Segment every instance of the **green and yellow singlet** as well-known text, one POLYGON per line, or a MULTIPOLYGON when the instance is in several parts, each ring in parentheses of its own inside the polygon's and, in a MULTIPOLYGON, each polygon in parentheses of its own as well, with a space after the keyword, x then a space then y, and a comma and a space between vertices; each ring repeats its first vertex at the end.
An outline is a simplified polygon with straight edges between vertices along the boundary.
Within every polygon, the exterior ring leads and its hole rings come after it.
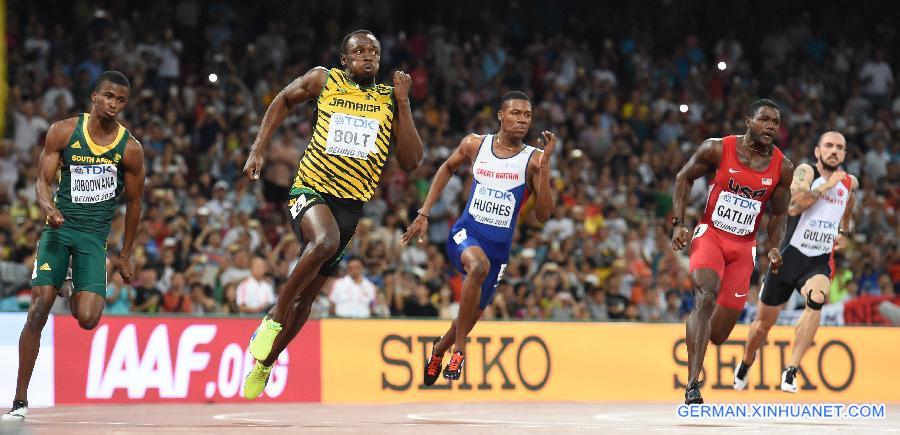
POLYGON ((90 114, 84 113, 79 116, 77 124, 61 157, 61 168, 59 184, 54 203, 66 219, 63 227, 103 234, 108 233, 117 207, 117 199, 124 191, 124 170, 122 161, 130 134, 128 130, 119 125, 116 137, 111 144, 104 146, 96 144, 87 132, 87 124, 90 114))
POLYGON ((380 84, 369 87, 360 86, 348 78, 341 69, 332 68, 328 73, 324 87, 316 102, 316 120, 311 140, 300 162, 292 191, 306 188, 340 198, 368 201, 372 196, 380 178, 382 170, 388 156, 388 148, 391 141, 395 107, 393 87, 380 84))

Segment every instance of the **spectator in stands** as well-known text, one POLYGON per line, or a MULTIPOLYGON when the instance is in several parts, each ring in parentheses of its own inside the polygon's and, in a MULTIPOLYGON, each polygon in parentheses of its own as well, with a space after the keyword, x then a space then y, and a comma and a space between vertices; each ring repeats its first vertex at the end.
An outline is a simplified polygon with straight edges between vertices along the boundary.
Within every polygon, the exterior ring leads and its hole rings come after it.
POLYGON ((212 296, 213 290, 199 282, 195 281, 191 283, 190 297, 194 315, 195 314, 210 314, 220 312, 218 305, 212 296))
POLYGON ((666 306, 659 320, 662 322, 671 323, 677 323, 682 322, 682 318, 680 306, 681 302, 680 296, 678 290, 670 290, 665 293, 666 306))
POLYGON ((240 282, 236 288, 236 296, 235 301, 241 313, 262 313, 269 309, 275 301, 274 289, 271 281, 267 275, 267 264, 261 257, 254 257, 250 266, 250 275, 240 282))
POLYGON ((132 306, 136 296, 136 290, 130 285, 124 283, 116 267, 109 268, 110 273, 109 277, 110 281, 106 290, 106 304, 105 313, 112 314, 128 314, 132 306))
POLYGON ((331 302, 331 314, 341 317, 354 318, 368 318, 372 316, 372 311, 376 298, 377 288, 364 275, 364 267, 362 261, 358 258, 353 258, 348 261, 346 273, 344 277, 334 280, 328 297, 331 302))
POLYGON ((49 122, 40 115, 39 108, 31 96, 27 94, 21 96, 21 103, 18 109, 13 112, 14 125, 15 129, 14 142, 17 152, 22 155, 32 155, 35 149, 39 149, 40 141, 43 135, 49 128, 49 122))
POLYGON ((144 268, 140 273, 136 286, 136 294, 131 309, 132 312, 155 313, 159 311, 159 308, 162 303, 162 294, 155 286, 157 279, 157 274, 155 269, 151 268, 144 268))
POLYGON ((383 318, 387 318, 391 317, 390 307, 388 303, 387 298, 384 292, 379 289, 376 294, 376 298, 375 303, 372 309, 372 313, 374 317, 383 318))
POLYGON ((863 92, 876 108, 886 107, 890 99, 890 92, 894 83, 894 79, 891 66, 885 60, 885 54, 883 49, 880 48, 875 51, 875 55, 874 59, 870 59, 863 64, 859 73, 859 78, 863 85, 863 92))
POLYGON ((230 245, 228 250, 231 260, 229 263, 227 255, 221 266, 225 269, 220 268, 221 274, 219 279, 220 285, 226 285, 235 282, 241 282, 251 275, 250 264, 251 253, 242 248, 238 244, 230 245))
POLYGON ((222 314, 241 314, 242 312, 237 301, 237 287, 238 283, 231 283, 225 286, 224 285, 222 303, 220 309, 222 314))
POLYGON ((592 287, 588 293, 589 295, 585 303, 587 312, 589 313, 589 319, 596 321, 608 321, 609 317, 607 311, 606 293, 604 289, 600 287, 592 287))
POLYGON ((186 292, 184 275, 180 272, 176 272, 172 277, 169 288, 163 296, 163 305, 164 311, 172 313, 191 313, 193 309, 192 303, 190 295, 186 292))
POLYGON ((440 286, 438 293, 439 298, 438 309, 439 313, 438 318, 445 320, 451 320, 457 317, 459 309, 459 303, 455 301, 452 290, 449 285, 445 284, 440 286))
POLYGON ((656 287, 649 287, 644 295, 644 302, 638 305, 639 317, 642 321, 651 322, 657 322, 662 321, 662 316, 666 309, 665 301, 663 301, 661 292, 656 287))
POLYGON ((415 286, 414 294, 408 297, 404 304, 404 308, 403 315, 410 317, 438 317, 438 311, 431 301, 428 288, 424 284, 420 283, 415 286))

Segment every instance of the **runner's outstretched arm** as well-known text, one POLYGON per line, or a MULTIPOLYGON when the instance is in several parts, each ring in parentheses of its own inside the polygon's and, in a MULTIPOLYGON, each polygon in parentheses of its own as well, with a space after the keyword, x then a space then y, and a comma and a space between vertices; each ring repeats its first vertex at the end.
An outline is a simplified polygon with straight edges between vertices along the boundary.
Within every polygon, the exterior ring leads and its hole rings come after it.
POLYGON ((684 225, 684 214, 690 191, 694 181, 708 172, 710 168, 716 165, 721 161, 722 151, 722 144, 721 139, 707 139, 698 148, 687 163, 676 176, 673 200, 673 210, 674 216, 680 224, 673 229, 672 246, 674 250, 681 250, 686 246, 689 232, 684 225))
POLYGON ((427 231, 428 219, 431 208, 440 196, 450 179, 458 168, 462 165, 473 160, 483 137, 475 134, 470 134, 463 139, 457 148, 437 170, 423 204, 418 214, 407 230, 401 237, 401 242, 407 244, 411 240, 418 237, 419 243, 424 243, 424 236, 427 231))
POLYGON ((130 284, 133 274, 133 266, 131 262, 131 255, 137 229, 139 225, 142 209, 142 203, 144 191, 145 171, 145 165, 142 144, 131 137, 126 145, 123 160, 123 165, 125 170, 124 179, 124 192, 126 197, 125 230, 123 246, 119 260, 119 272, 126 284, 130 284))
POLYGON ((296 105, 310 99, 318 97, 327 78, 328 70, 323 67, 315 67, 302 76, 296 79, 279 93, 273 100, 268 107, 261 123, 259 131, 249 153, 243 172, 252 182, 258 180, 262 169, 264 156, 274 133, 286 118, 292 108, 296 105))

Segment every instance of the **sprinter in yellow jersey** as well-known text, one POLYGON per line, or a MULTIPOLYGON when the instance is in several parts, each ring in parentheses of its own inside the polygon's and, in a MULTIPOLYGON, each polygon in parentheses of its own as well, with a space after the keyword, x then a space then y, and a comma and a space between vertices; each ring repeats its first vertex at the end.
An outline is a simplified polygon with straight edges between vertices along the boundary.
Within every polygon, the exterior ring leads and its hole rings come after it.
POLYGON ((380 43, 369 30, 356 30, 343 38, 340 59, 343 69, 316 67, 294 81, 278 94, 267 109, 244 169, 244 174, 254 181, 259 179, 265 153, 274 133, 294 106, 305 101, 316 99, 316 120, 311 141, 299 164, 298 172, 289 196, 288 213, 293 229, 307 245, 275 304, 251 338, 249 350, 257 361, 244 383, 244 396, 249 399, 258 398, 266 385, 273 363, 306 322, 313 302, 328 279, 336 273, 345 248, 352 238, 361 215, 364 202, 370 200, 392 147, 401 168, 408 172, 418 167, 423 155, 423 145, 414 125, 408 96, 411 80, 408 74, 398 71, 393 74, 394 87, 376 84, 380 58, 380 43))

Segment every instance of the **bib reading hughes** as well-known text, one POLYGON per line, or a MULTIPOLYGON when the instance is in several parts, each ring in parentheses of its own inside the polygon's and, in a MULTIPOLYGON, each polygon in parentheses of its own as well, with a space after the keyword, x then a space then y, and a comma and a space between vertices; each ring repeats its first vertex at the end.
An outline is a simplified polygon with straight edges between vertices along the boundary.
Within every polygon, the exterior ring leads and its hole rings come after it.
POLYGON ((87 122, 90 115, 86 113, 80 115, 77 124, 62 155, 59 184, 54 203, 66 219, 62 227, 108 235, 117 205, 117 200, 124 189, 124 171, 122 167, 122 160, 130 134, 128 130, 120 125, 115 139, 108 146, 100 146, 91 139, 87 131, 87 122))
POLYGON ((383 167, 387 159, 395 111, 393 87, 380 84, 369 87, 360 86, 345 76, 342 70, 333 67, 328 73, 324 87, 316 102, 316 120, 310 143, 301 159, 292 191, 306 188, 340 198, 368 201, 372 196, 380 178, 383 167))

